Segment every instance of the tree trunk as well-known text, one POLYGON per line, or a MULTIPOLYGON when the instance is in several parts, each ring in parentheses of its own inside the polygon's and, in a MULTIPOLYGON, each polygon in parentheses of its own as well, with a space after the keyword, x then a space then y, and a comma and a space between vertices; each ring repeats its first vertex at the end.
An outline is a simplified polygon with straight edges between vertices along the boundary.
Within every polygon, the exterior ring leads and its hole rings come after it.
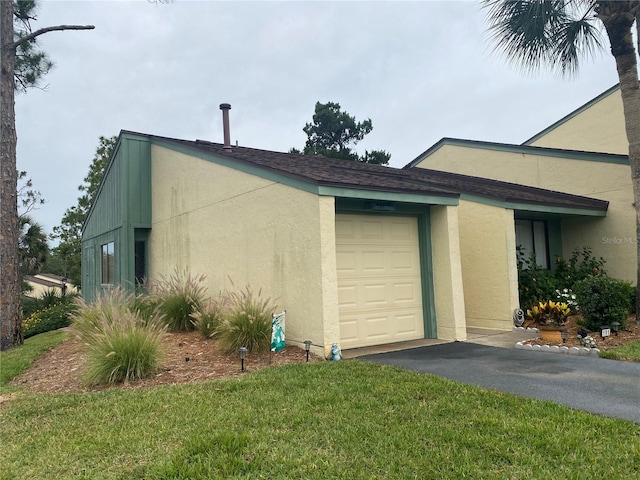
MULTIPOLYGON (((619 78, 625 119, 625 127, 629 145, 629 158, 634 196, 634 205, 636 212, 636 231, 637 273, 636 286, 640 287, 640 89, 638 76, 636 52, 632 36, 632 29, 635 19, 635 13, 633 12, 634 2, 603 1, 598 4, 598 16, 605 26, 611 45, 611 51, 615 59, 619 78)), ((640 306, 640 288, 636 300, 636 307, 640 306)), ((640 319, 637 307, 636 312, 636 320, 640 319)))
POLYGON ((19 226, 17 208, 16 134, 15 127, 14 77, 15 57, 15 48, 13 44, 13 0, 0 0, 0 147, 0 346, 0 350, 5 350, 23 343, 21 323, 20 292, 19 259, 18 244, 19 226))

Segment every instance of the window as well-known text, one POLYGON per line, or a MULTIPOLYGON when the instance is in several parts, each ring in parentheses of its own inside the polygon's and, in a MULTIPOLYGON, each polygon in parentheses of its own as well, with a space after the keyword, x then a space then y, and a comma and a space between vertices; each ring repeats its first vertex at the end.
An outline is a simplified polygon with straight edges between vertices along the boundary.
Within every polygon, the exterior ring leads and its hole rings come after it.
POLYGON ((539 220, 515 220, 516 236, 516 245, 520 247, 526 259, 534 252, 536 256, 536 262, 540 267, 549 268, 548 242, 547 235, 547 226, 545 221, 539 220))
POLYGON ((110 242, 101 246, 101 284, 106 285, 110 285, 114 283, 114 242, 110 242))

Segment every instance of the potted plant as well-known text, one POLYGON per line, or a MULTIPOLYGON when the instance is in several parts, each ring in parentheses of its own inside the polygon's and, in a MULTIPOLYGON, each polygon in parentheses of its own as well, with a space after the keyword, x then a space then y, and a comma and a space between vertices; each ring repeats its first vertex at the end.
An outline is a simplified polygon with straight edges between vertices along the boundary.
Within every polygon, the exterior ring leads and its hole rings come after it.
POLYGON ((540 302, 527 311, 527 318, 535 322, 539 328, 540 334, 540 338, 545 341, 556 343, 562 343, 562 329, 564 328, 567 318, 570 314, 571 310, 568 304, 563 302, 556 302, 549 300, 546 302, 540 302))

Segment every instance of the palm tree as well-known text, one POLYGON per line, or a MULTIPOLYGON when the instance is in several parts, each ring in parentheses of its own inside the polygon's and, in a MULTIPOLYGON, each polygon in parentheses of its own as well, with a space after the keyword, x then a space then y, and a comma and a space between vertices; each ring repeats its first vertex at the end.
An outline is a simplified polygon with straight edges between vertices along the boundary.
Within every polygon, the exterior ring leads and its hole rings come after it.
POLYGON ((39 272, 45 263, 49 255, 49 248, 47 242, 47 236, 42 226, 36 222, 28 215, 23 215, 19 217, 20 229, 19 241, 20 263, 20 270, 22 275, 33 275, 39 272))
MULTIPOLYGON (((636 213, 637 261, 637 285, 640 285, 640 91, 637 67, 637 51, 632 38, 633 30, 640 34, 640 1, 615 0, 611 1, 579 0, 483 0, 483 6, 488 9, 489 30, 498 50, 517 65, 529 70, 537 70, 543 65, 547 65, 563 74, 573 74, 578 71, 580 57, 589 56, 605 47, 601 34, 605 32, 616 63, 622 97, 627 138, 629 143, 629 155, 636 213)), ((636 300, 640 312, 640 290, 636 300)))

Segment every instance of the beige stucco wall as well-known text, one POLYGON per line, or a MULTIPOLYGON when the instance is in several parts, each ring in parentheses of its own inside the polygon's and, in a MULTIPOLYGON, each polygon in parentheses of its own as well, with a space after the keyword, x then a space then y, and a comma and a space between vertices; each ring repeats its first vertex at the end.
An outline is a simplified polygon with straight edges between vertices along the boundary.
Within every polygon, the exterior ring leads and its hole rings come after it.
POLYGON ((620 90, 618 89, 596 103, 559 125, 529 145, 536 146, 608 153, 628 154, 628 143, 625 130, 622 100, 620 90))
POLYGON ((209 294, 213 296, 223 289, 232 288, 230 278, 240 289, 249 283, 255 292, 262 288, 262 294, 277 301, 278 309, 287 309, 286 332, 288 342, 301 342, 309 338, 318 353, 339 340, 337 285, 335 262, 335 210, 333 197, 322 197, 154 145, 152 149, 152 228, 149 241, 149 276, 152 281, 177 269, 189 268, 192 274, 206 274, 209 294))
POLYGON ((462 277, 461 262, 461 254, 459 240, 459 228, 457 206, 431 206, 430 211, 432 248, 433 270, 434 296, 437 326, 437 335, 438 339, 466 341, 465 306, 464 302, 465 294, 462 277))
POLYGON ((508 330, 512 328, 512 312, 519 305, 517 279, 514 220, 513 210, 467 201, 461 200, 458 210, 460 229, 460 243, 467 326, 474 327, 508 330))
POLYGON ((603 257, 607 260, 606 267, 610 276, 635 282, 636 251, 635 246, 635 219, 630 166, 566 158, 525 154, 505 151, 445 145, 423 161, 420 167, 478 176, 595 198, 610 201, 609 210, 605 218, 585 217, 574 217, 563 220, 563 253, 566 258, 575 250, 587 246, 593 250, 594 255, 603 257))

